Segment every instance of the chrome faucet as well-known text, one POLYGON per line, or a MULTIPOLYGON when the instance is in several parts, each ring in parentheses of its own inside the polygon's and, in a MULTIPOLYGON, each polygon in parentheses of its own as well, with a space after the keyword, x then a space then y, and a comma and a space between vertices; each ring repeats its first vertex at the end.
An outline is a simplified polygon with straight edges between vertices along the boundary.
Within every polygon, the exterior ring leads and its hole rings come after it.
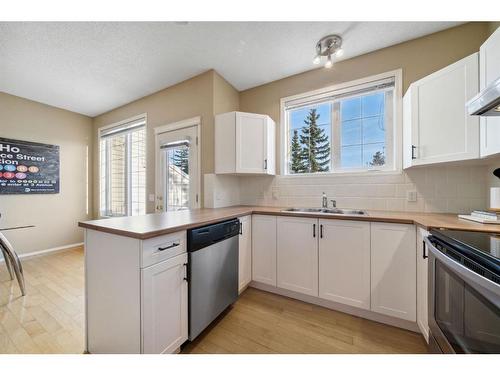
POLYGON ((338 207, 336 205, 336 200, 330 200, 332 204, 332 207, 334 208, 338 207))
POLYGON ((328 208, 328 199, 324 191, 322 194, 322 208, 328 208))

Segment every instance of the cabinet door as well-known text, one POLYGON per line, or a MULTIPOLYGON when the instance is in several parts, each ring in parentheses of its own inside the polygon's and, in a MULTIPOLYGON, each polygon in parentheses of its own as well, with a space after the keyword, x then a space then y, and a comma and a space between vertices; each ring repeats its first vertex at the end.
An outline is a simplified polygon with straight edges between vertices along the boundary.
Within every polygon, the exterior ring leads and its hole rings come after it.
POLYGON ((371 223, 371 310, 380 313, 411 321, 416 321, 416 230, 414 225, 381 223, 371 223))
POLYGON ((333 301, 365 309, 370 309, 370 223, 358 221, 330 220, 320 220, 319 259, 319 297, 333 301))
POLYGON ((279 217, 277 223, 277 286, 286 289, 313 296, 318 296, 318 239, 319 233, 318 220, 309 218, 283 217, 279 217))
POLYGON ((267 130, 266 145, 265 166, 266 170, 265 173, 269 175, 275 175, 276 163, 275 155, 276 153, 275 148, 276 150, 275 138, 276 140, 275 134, 276 130, 275 129, 275 124, 273 120, 269 117, 267 117, 267 130))
POLYGON ((252 261, 251 257, 252 253, 251 240, 252 233, 251 224, 251 215, 240 218, 241 225, 240 229, 239 244, 239 293, 251 282, 252 274, 251 276, 252 268, 252 261))
MULTIPOLYGON (((481 90, 500 76, 500 28, 494 32, 480 48, 480 88, 481 90)), ((481 157, 491 156, 500 153, 500 117, 490 117, 480 117, 480 121, 481 153, 481 157)))
POLYGON ((417 323, 427 343, 429 338, 428 317, 428 258, 427 260, 428 251, 424 242, 424 238, 430 233, 421 228, 417 228, 417 272, 417 323))
POLYGON ((274 286, 276 286, 276 216, 260 215, 252 215, 252 280, 274 286))
POLYGON ((177 350, 188 338, 188 290, 187 283, 184 279, 186 275, 187 254, 183 254, 141 270, 142 284, 142 330, 143 340, 142 352, 150 354, 171 353, 177 350))
POLYGON ((236 115, 236 173, 266 173, 267 163, 267 116, 247 113, 237 112, 236 115))
MULTIPOLYGON (((415 159, 411 160, 411 165, 421 165, 460 160, 474 159, 479 157, 479 118, 475 116, 469 116, 466 110, 466 102, 477 94, 479 86, 478 77, 478 54, 476 53, 455 63, 412 84, 410 94, 411 122, 412 146, 415 146, 414 153, 415 159)), ((405 150, 405 155, 411 154, 411 150, 405 150)))

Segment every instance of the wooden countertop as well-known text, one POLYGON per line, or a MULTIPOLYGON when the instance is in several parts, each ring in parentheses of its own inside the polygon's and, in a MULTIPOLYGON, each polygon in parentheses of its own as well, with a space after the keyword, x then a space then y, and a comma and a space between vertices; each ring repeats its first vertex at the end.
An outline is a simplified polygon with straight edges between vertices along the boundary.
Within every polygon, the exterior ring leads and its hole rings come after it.
POLYGON ((344 220, 352 220, 414 224, 426 229, 441 228, 474 231, 496 233, 500 234, 500 225, 477 223, 458 218, 456 214, 422 213, 383 211, 367 211, 368 215, 364 216, 336 215, 330 215, 311 213, 282 212, 283 208, 277 207, 249 206, 233 206, 222 208, 206 208, 182 211, 151 214, 139 216, 113 218, 79 222, 79 226, 85 228, 140 239, 146 239, 178 231, 202 226, 229 219, 251 214, 258 214, 318 218, 344 220))

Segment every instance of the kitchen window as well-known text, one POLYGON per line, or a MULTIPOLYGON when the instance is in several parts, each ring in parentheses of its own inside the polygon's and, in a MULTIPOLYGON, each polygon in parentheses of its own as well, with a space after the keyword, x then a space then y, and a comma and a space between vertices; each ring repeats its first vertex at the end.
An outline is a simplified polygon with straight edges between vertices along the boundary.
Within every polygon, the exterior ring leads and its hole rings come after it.
POLYGON ((139 117, 132 119, 100 129, 99 134, 100 158, 100 216, 105 217, 142 215, 146 212, 146 119, 143 115, 139 117))
POLYGON ((397 152, 395 139, 398 107, 396 103, 400 102, 399 86, 399 72, 392 72, 382 76, 374 77, 346 84, 336 88, 330 88, 282 99, 282 110, 285 127, 282 137, 284 144, 283 166, 286 175, 339 173, 356 172, 393 171, 397 169, 396 158, 400 158, 397 152))

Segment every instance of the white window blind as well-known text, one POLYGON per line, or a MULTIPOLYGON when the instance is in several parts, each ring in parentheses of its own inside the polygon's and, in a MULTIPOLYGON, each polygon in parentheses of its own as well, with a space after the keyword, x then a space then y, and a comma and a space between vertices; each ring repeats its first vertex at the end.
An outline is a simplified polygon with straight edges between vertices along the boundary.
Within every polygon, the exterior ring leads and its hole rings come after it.
POLYGON ((146 132, 146 119, 142 117, 133 120, 124 122, 117 125, 100 130, 99 134, 100 138, 100 215, 105 217, 110 216, 128 216, 145 214, 146 196, 146 156, 145 152, 146 132))

